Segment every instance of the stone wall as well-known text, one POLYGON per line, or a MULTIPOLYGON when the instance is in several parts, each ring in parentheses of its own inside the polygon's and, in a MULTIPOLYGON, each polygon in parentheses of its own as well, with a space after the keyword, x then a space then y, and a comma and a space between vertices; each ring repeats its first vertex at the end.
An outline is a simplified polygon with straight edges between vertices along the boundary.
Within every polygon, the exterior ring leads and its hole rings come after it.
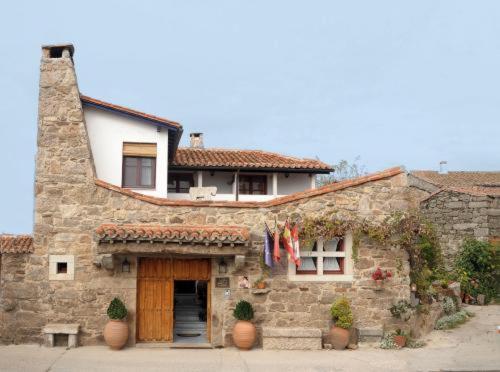
MULTIPOLYGON (((130 345, 135 342, 136 274, 136 256, 129 257, 133 267, 129 274, 117 269, 109 271, 94 264, 98 251, 98 242, 94 230, 103 223, 218 225, 236 225, 249 227, 252 242, 244 268, 234 272, 234 262, 229 260, 232 293, 229 298, 224 298, 224 290, 212 287, 212 342, 215 346, 231 344, 232 310, 239 299, 245 298, 255 304, 256 323, 260 330, 263 325, 282 327, 316 327, 325 331, 330 327, 329 307, 336 296, 346 295, 352 302, 356 327, 379 328, 391 320, 389 308, 393 301, 409 297, 409 269, 406 253, 393 247, 383 247, 362 239, 359 248, 359 259, 354 266, 354 280, 349 283, 335 282, 315 283, 287 281, 286 260, 274 270, 268 294, 254 294, 251 289, 237 289, 237 275, 247 275, 252 283, 261 275, 258 253, 262 248, 264 222, 273 225, 276 218, 280 224, 288 218, 314 216, 334 212, 339 217, 366 218, 372 221, 381 220, 393 211, 415 207, 416 192, 409 187, 404 173, 336 191, 266 208, 250 207, 160 206, 97 186, 72 59, 67 51, 62 58, 49 58, 46 50, 41 67, 35 201, 34 253, 11 261, 7 273, 2 275, 2 289, 10 299, 16 301, 16 307, 8 312, 2 309, 0 315, 8 325, 0 329, 0 342, 37 342, 41 341, 40 328, 47 323, 62 322, 80 323, 82 331, 81 344, 88 345, 102 343, 102 330, 107 320, 106 309, 112 298, 117 296, 123 299, 129 309, 130 345), (48 256, 62 254, 75 256, 75 280, 48 281, 48 256), (390 270, 395 274, 382 292, 373 291, 370 276, 377 266, 390 270)), ((217 261, 212 259, 213 270, 216 274, 217 261)), ((121 262, 118 254, 115 262, 121 262)))
POLYGON ((500 226, 500 198, 498 197, 472 195, 448 190, 444 190, 421 202, 421 211, 436 227, 446 264, 450 267, 465 238, 473 238, 481 240, 488 240, 495 236, 499 236, 500 226))

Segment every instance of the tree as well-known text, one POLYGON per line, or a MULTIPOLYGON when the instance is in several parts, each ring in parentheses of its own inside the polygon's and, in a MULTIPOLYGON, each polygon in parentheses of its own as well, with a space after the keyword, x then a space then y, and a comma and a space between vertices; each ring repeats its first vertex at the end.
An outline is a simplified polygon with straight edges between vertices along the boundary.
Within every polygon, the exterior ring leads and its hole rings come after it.
POLYGON ((360 164, 360 156, 357 156, 351 164, 345 159, 341 160, 336 164, 331 165, 335 171, 331 174, 325 175, 318 175, 316 181, 318 187, 331 183, 354 178, 362 176, 367 174, 365 165, 360 164))

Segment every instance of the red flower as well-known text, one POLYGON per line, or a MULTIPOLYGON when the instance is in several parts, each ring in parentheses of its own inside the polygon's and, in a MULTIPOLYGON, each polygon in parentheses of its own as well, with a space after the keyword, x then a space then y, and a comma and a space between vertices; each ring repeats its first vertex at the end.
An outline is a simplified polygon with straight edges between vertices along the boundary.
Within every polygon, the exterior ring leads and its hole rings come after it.
POLYGON ((384 280, 388 278, 392 277, 392 273, 389 271, 388 270, 382 271, 380 267, 379 266, 371 276, 373 280, 384 280))

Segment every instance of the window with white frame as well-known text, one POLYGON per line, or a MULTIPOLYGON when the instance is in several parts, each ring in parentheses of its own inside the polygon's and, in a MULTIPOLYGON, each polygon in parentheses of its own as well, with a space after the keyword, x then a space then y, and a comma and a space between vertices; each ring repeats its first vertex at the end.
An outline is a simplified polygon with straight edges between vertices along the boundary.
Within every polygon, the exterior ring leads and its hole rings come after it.
POLYGON ((337 237, 327 240, 319 238, 309 246, 301 247, 300 255, 301 263, 297 268, 293 262, 289 263, 289 279, 297 281, 351 281, 353 268, 351 260, 352 244, 352 237, 350 233, 342 237, 337 237))

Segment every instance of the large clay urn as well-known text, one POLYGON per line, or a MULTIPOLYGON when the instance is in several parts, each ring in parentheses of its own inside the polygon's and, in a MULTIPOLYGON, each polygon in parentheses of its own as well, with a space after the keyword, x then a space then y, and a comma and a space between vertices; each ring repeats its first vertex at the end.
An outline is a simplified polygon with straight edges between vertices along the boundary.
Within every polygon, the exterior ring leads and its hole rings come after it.
POLYGON ((350 333, 348 329, 346 329, 333 325, 329 333, 330 342, 335 350, 344 350, 347 346, 349 343, 350 333))
POLYGON ((252 348, 255 342, 256 338, 256 329, 253 323, 244 320, 240 320, 236 322, 236 323, 233 329, 233 339, 234 343, 239 349, 248 350, 252 348))
POLYGON ((104 329, 104 338, 106 342, 111 349, 118 350, 122 348, 126 343, 128 339, 128 335, 129 331, 128 324, 124 321, 120 320, 116 320, 110 319, 106 325, 104 329))

